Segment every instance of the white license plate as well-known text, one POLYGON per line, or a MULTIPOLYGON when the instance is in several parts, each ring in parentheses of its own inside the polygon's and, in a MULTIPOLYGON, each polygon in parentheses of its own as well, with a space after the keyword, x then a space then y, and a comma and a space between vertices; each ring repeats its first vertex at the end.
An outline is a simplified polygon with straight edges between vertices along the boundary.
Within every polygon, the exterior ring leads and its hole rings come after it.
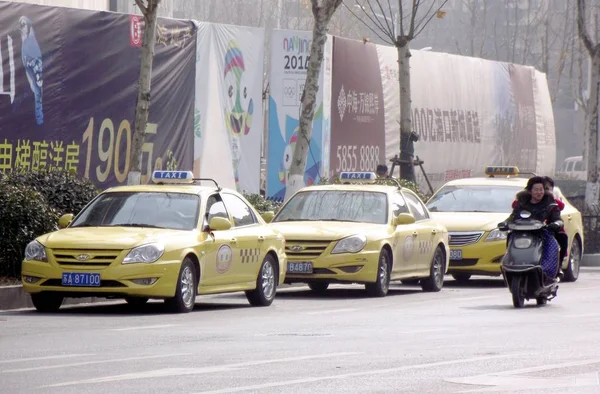
POLYGON ((62 274, 62 279, 61 284, 64 286, 70 286, 93 287, 99 287, 101 283, 100 273, 80 273, 66 272, 62 274))
POLYGON ((289 273, 294 273, 309 274, 313 272, 313 267, 311 262, 288 262, 287 271, 289 273))
POLYGON ((450 260, 462 260, 462 250, 458 249, 450 249, 450 260))

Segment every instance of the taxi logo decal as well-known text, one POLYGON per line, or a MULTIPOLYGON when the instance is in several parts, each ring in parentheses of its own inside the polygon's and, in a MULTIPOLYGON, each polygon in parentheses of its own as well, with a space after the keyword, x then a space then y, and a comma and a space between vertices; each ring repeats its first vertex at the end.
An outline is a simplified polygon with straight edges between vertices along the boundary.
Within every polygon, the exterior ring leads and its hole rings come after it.
POLYGON ((295 245, 289 249, 291 249, 291 251, 295 252, 299 252, 305 249, 304 248, 302 245, 295 245))
POLYGON ((228 245, 222 245, 219 249, 217 253, 216 260, 216 269, 218 273, 223 273, 227 272, 230 267, 232 260, 233 253, 231 247, 228 245))
POLYGON ((414 248, 414 241, 412 236, 407 236, 404 241, 403 250, 403 259, 405 260, 409 260, 412 256, 414 248))
POLYGON ((249 263, 258 262, 260 253, 260 249, 258 248, 255 248, 251 249, 241 249, 240 252, 241 262, 244 263, 249 263))
POLYGON ((79 261, 86 261, 90 259, 92 257, 88 254, 80 254, 76 256, 76 259, 79 261))

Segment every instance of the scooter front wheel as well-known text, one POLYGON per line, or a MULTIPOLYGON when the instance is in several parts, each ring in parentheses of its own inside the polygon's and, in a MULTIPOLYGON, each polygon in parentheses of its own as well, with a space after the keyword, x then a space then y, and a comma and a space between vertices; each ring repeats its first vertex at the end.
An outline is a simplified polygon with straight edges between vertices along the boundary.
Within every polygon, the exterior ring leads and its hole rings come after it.
POLYGON ((521 308, 524 306, 525 298, 523 292, 521 288, 522 277, 518 276, 514 276, 511 280, 510 286, 510 290, 512 295, 513 306, 516 308, 521 308))

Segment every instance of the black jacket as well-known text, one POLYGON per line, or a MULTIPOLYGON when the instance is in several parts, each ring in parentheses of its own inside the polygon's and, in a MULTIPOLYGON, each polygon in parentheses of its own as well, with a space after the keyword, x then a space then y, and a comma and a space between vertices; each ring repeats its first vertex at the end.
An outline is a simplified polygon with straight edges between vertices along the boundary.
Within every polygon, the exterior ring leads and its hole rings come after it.
POLYGON ((520 212, 525 210, 531 213, 531 218, 544 222, 548 224, 555 223, 558 228, 562 228, 564 224, 561 218, 560 209, 553 196, 552 193, 547 192, 541 201, 535 204, 531 203, 531 193, 525 190, 518 193, 516 197, 517 199, 517 203, 510 216, 506 221, 507 223, 511 221, 515 218, 519 218, 520 212))

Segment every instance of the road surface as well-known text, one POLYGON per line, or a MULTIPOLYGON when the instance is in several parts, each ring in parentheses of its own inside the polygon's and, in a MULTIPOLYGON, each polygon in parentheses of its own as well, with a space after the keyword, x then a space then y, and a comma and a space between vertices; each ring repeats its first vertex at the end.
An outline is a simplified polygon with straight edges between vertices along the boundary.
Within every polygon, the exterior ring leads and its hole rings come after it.
POLYGON ((45 315, 27 310, 0 313, 0 392, 11 393, 309 393, 441 393, 478 392, 600 393, 600 347, 600 269, 582 268, 579 282, 561 285, 558 298, 543 308, 531 302, 522 310, 513 309, 509 293, 499 279, 478 279, 467 285, 458 285, 450 277, 440 293, 424 293, 417 287, 398 285, 383 299, 368 299, 360 287, 335 287, 325 296, 315 296, 306 287, 282 289, 270 308, 251 308, 242 294, 198 297, 195 312, 182 315, 165 314, 160 302, 150 303, 141 311, 133 312, 123 303, 65 307, 57 314, 45 315))

